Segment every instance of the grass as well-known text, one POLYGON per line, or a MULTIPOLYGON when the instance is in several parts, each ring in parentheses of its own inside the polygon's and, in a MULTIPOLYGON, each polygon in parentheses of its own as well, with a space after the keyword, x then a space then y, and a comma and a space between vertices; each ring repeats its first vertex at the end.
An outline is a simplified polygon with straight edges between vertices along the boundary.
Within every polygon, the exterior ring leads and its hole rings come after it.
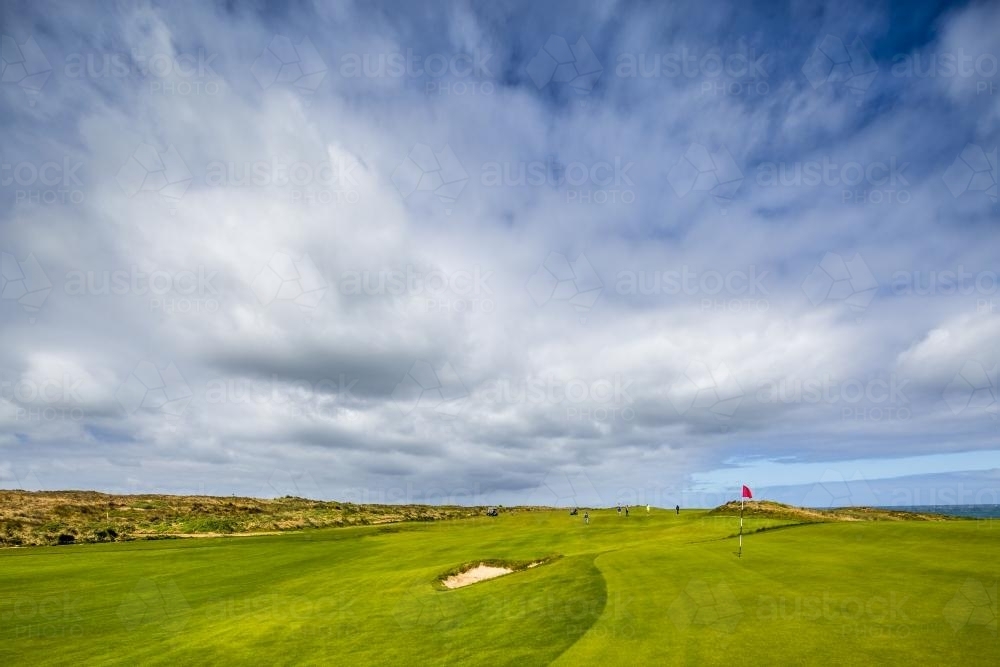
POLYGON ((734 517, 705 511, 634 513, 628 519, 600 509, 592 512, 590 525, 564 511, 504 513, 500 517, 313 530, 238 539, 143 541, 0 550, 0 661, 11 664, 216 663, 581 665, 656 664, 934 664, 993 665, 998 659, 996 582, 1000 574, 1000 534, 995 523, 972 521, 833 521, 801 524, 795 517, 751 516, 746 529, 792 526, 745 536, 743 558, 735 558, 734 517), (436 585, 442 575, 478 562, 526 563, 551 558, 544 565, 447 592, 436 585))

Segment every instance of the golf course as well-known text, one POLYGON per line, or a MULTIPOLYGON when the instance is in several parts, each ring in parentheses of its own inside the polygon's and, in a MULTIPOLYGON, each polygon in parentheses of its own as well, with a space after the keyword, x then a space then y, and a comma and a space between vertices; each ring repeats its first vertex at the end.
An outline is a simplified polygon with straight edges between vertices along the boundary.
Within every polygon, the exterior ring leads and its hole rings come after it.
POLYGON ((997 629, 997 581, 1000 576, 1000 526, 994 521, 868 519, 807 522, 793 511, 747 513, 741 557, 737 557, 738 512, 635 508, 627 518, 612 510, 589 510, 589 524, 565 511, 501 511, 501 515, 301 530, 277 534, 0 549, 0 660, 5 664, 191 664, 228 663, 566 665, 671 664, 901 664, 996 665, 1000 657, 997 629), (511 573, 451 590, 442 585, 443 578, 481 564, 512 569, 511 573))

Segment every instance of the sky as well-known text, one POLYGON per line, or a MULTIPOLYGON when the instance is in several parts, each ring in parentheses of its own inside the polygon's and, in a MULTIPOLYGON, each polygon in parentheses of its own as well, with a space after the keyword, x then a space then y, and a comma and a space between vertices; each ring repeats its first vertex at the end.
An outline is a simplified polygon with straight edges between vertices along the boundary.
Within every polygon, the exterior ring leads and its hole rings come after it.
POLYGON ((0 7, 0 487, 328 498, 361 502, 496 504, 711 506, 736 497, 744 483, 759 497, 812 506, 1000 503, 1000 283, 997 145, 1000 132, 1000 6, 995 3, 552 3, 278 2, 62 3, 14 1, 0 7))

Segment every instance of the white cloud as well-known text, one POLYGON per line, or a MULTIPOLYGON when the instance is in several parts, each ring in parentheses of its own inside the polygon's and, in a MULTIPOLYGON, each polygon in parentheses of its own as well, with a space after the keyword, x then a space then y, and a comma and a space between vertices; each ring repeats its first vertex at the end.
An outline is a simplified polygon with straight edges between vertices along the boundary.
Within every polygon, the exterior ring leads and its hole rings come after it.
MULTIPOLYGON (((723 467, 734 455, 773 457, 899 456, 933 446, 950 451, 981 447, 990 433, 976 430, 960 441, 942 439, 958 418, 941 409, 942 390, 964 360, 986 355, 996 343, 996 316, 975 315, 977 297, 891 293, 896 271, 997 270, 988 249, 997 232, 985 202, 952 198, 939 175, 983 125, 960 104, 932 116, 920 103, 936 83, 908 82, 897 109, 857 108, 855 97, 812 88, 800 71, 820 27, 810 25, 790 49, 771 48, 773 37, 753 37, 753 47, 771 53, 767 95, 755 99, 714 93, 703 75, 631 80, 615 75, 615 52, 658 54, 736 49, 725 11, 705 25, 682 13, 631 17, 619 33, 602 7, 560 33, 585 37, 603 71, 585 101, 533 83, 523 69, 548 38, 486 13, 378 18, 362 7, 345 7, 319 16, 262 20, 247 8, 226 16, 145 8, 104 22, 112 37, 97 43, 87 15, 21 17, 54 67, 31 112, 6 88, 3 99, 13 129, 3 160, 30 165, 80 159, 81 203, 46 205, 39 184, 0 188, 4 251, 20 258, 33 254, 53 288, 31 321, 11 303, 2 302, 1 379, 42 383, 68 372, 91 389, 71 402, 80 418, 18 420, 16 401, 6 400, 0 435, 14 466, 47 465, 25 442, 51 447, 53 482, 113 488, 259 490, 276 468, 294 478, 308 471, 324 495, 384 495, 410 479, 419 488, 470 489, 514 497, 567 466, 585 470, 602 498, 667 480, 680 494, 687 474, 723 467), (833 402, 761 401, 760 388, 811 380, 871 383, 894 373, 912 376, 921 388, 904 423, 848 420, 833 402), (754 171, 761 162, 792 163, 827 159, 866 166, 890 158, 911 162, 907 201, 872 202, 871 184, 761 187, 754 171), (460 75, 341 76, 344 53, 382 59, 409 49, 426 58, 488 53, 491 93, 461 94, 436 84, 466 80, 460 75), (802 292, 804 278, 830 254, 863 258, 877 286, 862 315, 802 292), (313 42, 327 69, 304 90, 258 82, 251 67, 276 34, 313 42), (195 63, 215 55, 202 75, 66 77, 65 55, 110 51, 195 63), (192 393, 183 410, 121 409, 114 395, 145 359, 156 369, 176 369, 192 393), (449 368, 449 386, 467 389, 460 411, 400 410, 392 392, 414 367, 449 368), (670 170, 694 144, 726 158, 727 173, 724 212, 696 187, 682 198, 671 187, 670 170), (449 166, 447 203, 401 190, 393 176, 418 144, 449 166), (731 402, 723 425, 709 410, 677 409, 674 398, 692 364, 706 369, 731 402), (565 289, 600 296, 574 308, 573 294, 538 298, 531 277, 552 256, 586 263, 586 279, 559 277, 565 289), (139 148, 146 173, 166 153, 176 174, 147 185, 127 170, 139 148), (647 31, 659 18, 674 27, 671 39, 647 31), (498 186, 482 176, 488 166, 505 176, 498 186), (83 275, 82 292, 67 288, 70 277, 83 275), (619 289, 624 273, 634 277, 635 289, 619 289), (543 180, 519 182, 521 170, 543 180)), ((973 28, 975 9, 947 18, 943 49, 973 28)), ((896 91, 900 82, 880 75, 865 99, 896 91)))

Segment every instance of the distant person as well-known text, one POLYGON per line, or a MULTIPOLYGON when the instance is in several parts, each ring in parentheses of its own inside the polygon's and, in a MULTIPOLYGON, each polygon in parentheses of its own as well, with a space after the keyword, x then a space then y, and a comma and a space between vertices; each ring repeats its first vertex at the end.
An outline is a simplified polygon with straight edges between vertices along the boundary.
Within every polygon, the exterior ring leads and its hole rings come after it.
POLYGON ((679 514, 679 505, 676 505, 675 507, 675 511, 678 516, 679 514))
POLYGON ((649 504, 647 504, 646 509, 648 514, 650 513, 651 509, 649 504))
POLYGON ((622 509, 621 505, 618 505, 617 508, 617 512, 619 517, 620 517, 622 513, 622 509))
POLYGON ((629 515, 629 507, 627 504, 625 507, 625 513, 626 519, 629 515))
POLYGON ((589 512, 585 512, 584 515, 584 521, 585 525, 589 525, 589 512))

